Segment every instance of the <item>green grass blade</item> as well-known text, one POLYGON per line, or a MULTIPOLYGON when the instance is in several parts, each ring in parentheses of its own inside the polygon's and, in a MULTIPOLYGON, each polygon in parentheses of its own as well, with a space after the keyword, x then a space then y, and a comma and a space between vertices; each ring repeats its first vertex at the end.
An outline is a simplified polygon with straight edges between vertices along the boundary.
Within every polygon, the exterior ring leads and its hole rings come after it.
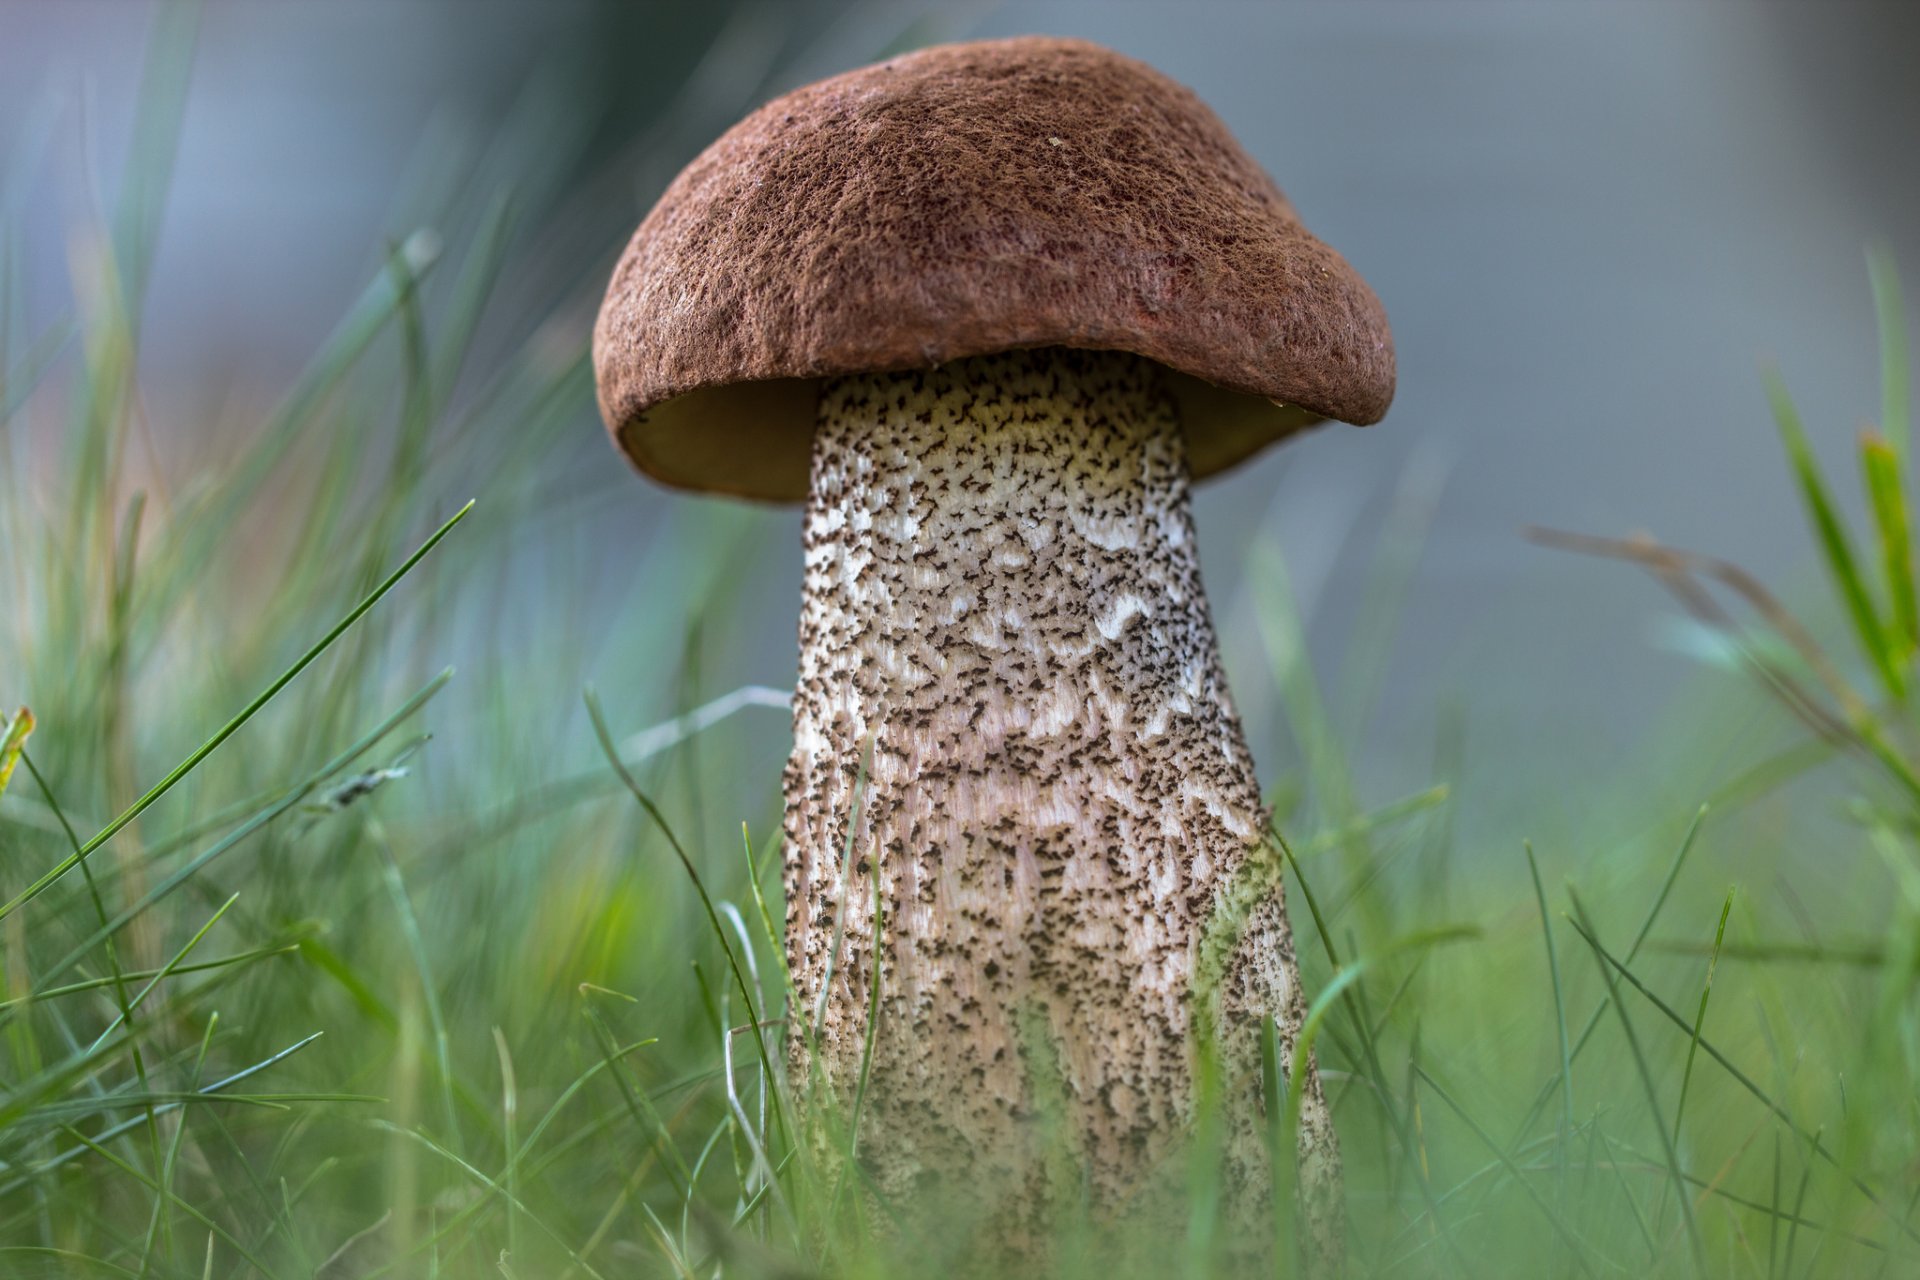
POLYGON ((1909 451, 1910 418, 1908 344, 1901 288, 1892 254, 1884 247, 1870 248, 1867 255, 1870 282, 1875 305, 1879 343, 1882 392, 1881 427, 1891 442, 1897 458, 1904 463, 1909 451))
POLYGON ((512 195, 505 191, 496 194, 487 206, 456 283, 439 350, 433 361, 431 381, 433 411, 437 412, 446 406, 471 345, 472 337, 501 270, 514 224, 512 195))
MULTIPOLYGON (((598 742, 610 766, 623 785, 663 833, 692 883, 700 900, 714 935, 719 941, 750 1019, 757 1024, 763 1020, 763 1014, 756 1003, 742 967, 702 878, 665 816, 652 799, 640 786, 620 756, 593 689, 584 690, 583 697, 598 742)), ((786 1122, 776 1093, 774 1110, 777 1130, 785 1132, 786 1122)), ((763 1066, 769 1071, 775 1069, 767 1056, 764 1037, 755 1036, 755 1043, 760 1046, 763 1066)))
POLYGON ((504 1152, 503 1179, 507 1204, 507 1252, 509 1257, 519 1258, 520 1149, 518 1142, 518 1084, 511 1053, 504 1032, 497 1026, 492 1029, 501 1075, 502 1121, 504 1152))
POLYGON ((338 951, 319 938, 305 938, 297 946, 302 956, 341 987, 361 1013, 389 1034, 397 1033, 400 1028, 399 1018, 392 1008, 338 951))
POLYGON ((630 1079, 620 1065, 623 1052, 604 1018, 589 1003, 582 1006, 599 1046, 607 1074, 613 1080, 627 1110, 646 1136, 650 1145, 659 1155, 663 1167, 667 1169, 676 1196, 684 1199, 688 1193, 690 1173, 666 1123, 660 1117, 645 1089, 630 1079))
POLYGON ((114 221, 114 248, 127 301, 130 323, 137 326, 162 222, 184 119, 200 6, 197 0, 173 0, 158 7, 150 36, 138 94, 139 105, 114 221))
MULTIPOLYGON (((1812 1172, 1812 1161, 1806 1161, 1803 1165, 1793 1208, 1785 1247, 1782 1275, 1791 1275, 1799 1228, 1803 1220, 1803 1212, 1812 1172)), ((1812 1138, 1813 1150, 1820 1150, 1821 1133, 1816 1132, 1812 1138)))
MULTIPOLYGON (((170 1257, 176 1252, 171 1207, 175 1199, 174 1182, 180 1150, 188 1128, 184 1114, 170 1141, 160 1172, 160 1185, 142 1252, 141 1275, 151 1273, 153 1251, 164 1232, 170 1257)), ((217 1012, 209 1018, 188 1083, 189 1091, 197 1091, 218 1020, 217 1012)))
MULTIPOLYGON (((1248 580, 1256 608, 1260 636, 1271 664, 1275 685, 1282 693, 1285 716, 1303 755, 1321 818, 1331 825, 1346 825, 1358 816, 1352 779, 1306 643, 1306 633, 1287 562, 1277 543, 1270 539, 1255 544, 1248 557, 1248 580)), ((1364 842, 1356 840, 1356 855, 1364 851, 1364 842)))
POLYGON ((1687 1055, 1674 1120, 1674 1142, 1679 1142, 1681 1125, 1693 1068, 1699 1047, 1701 1034, 1711 993, 1714 975, 1720 953, 1735 892, 1731 887, 1726 897, 1718 924, 1687 1055))
POLYGON ((296 1103, 351 1103, 372 1105, 387 1102, 382 1096, 331 1092, 297 1092, 262 1094, 219 1093, 215 1094, 175 1090, 155 1090, 150 1092, 113 1093, 101 1098, 86 1098, 46 1104, 33 1112, 33 1117, 57 1120, 78 1120, 121 1109, 172 1106, 204 1106, 218 1104, 231 1104, 273 1111, 288 1111, 296 1103))
MULTIPOLYGON (((1404 1150, 1414 1161, 1417 1181, 1432 1220, 1439 1224, 1451 1254, 1464 1267, 1467 1262, 1445 1219, 1424 1159, 1419 1158, 1421 1144, 1412 1121, 1388 1100, 1391 1096, 1369 1019, 1365 1017, 1353 997, 1360 989, 1354 985, 1368 965, 1361 961, 1343 966, 1309 883, 1289 845, 1277 831, 1270 831, 1270 836, 1294 874, 1337 979, 1343 974, 1350 974, 1335 993, 1355 1026, 1363 1050, 1356 1065, 1374 1081, 1385 1117, 1404 1150)), ((1375 961, 1406 950, 1421 950, 1440 943, 1478 936, 1472 927, 1452 927, 1410 934, 1373 957, 1375 961)))
POLYGON ((595 1077, 612 1066, 613 1062, 659 1042, 657 1037, 649 1037, 616 1049, 613 1059, 598 1059, 589 1065, 558 1095, 520 1145, 517 1158, 524 1164, 530 1157, 544 1135, 557 1119, 564 1108, 595 1077))
MULTIPOLYGON (((1730 887, 1724 901, 1709 958, 1707 972, 1685 1063, 1673 1120, 1671 1144, 1677 1153, 1681 1141, 1683 1120, 1692 1075, 1711 992, 1713 979, 1734 897, 1734 889, 1730 887)), ((1666 1196, 1664 1192, 1656 1216, 1656 1224, 1664 1223, 1666 1196)))
POLYGON ((382 880, 395 913, 426 1011, 433 1039, 446 1142, 459 1142, 460 1131, 454 1095, 455 1079, 451 1061, 449 1032, 427 946, 402 873, 390 843, 375 823, 370 833, 381 858, 382 880))
MULTIPOLYGON (((113 936, 103 936, 102 945, 108 965, 112 993, 119 1012, 88 1048, 75 1055, 82 1060, 94 1054, 119 1026, 126 1025, 128 1056, 141 1089, 150 1087, 145 1058, 139 1046, 133 1012, 143 995, 129 1001, 123 970, 113 936)), ((78 853, 80 841, 51 787, 35 766, 31 757, 22 756, 45 802, 53 813, 71 849, 78 853)), ((106 905, 90 865, 82 860, 80 867, 97 923, 103 930, 108 920, 106 905)), ((159 1170, 161 1163, 159 1131, 150 1107, 146 1115, 154 1167, 159 1170)), ((156 1199, 153 1211, 157 1218, 163 1205, 156 1199)), ((189 945, 189 950, 204 933, 204 928, 189 945)), ((224 906, 212 919, 216 920, 226 911, 224 906)), ((173 958, 176 963, 184 958, 184 953, 173 958)), ((153 986, 161 980, 156 977, 153 986)))
POLYGON ((1638 1201, 1627 1184, 1622 1170, 1612 1151, 1611 1142, 1597 1124, 1592 1129, 1594 1136, 1607 1153, 1607 1162, 1613 1173, 1622 1199, 1627 1204, 1639 1236, 1647 1250, 1649 1264, 1658 1264, 1660 1249, 1638 1201))
MULTIPOLYGON (((92 1053, 123 1024, 133 1030, 133 1012, 167 977, 171 976, 235 903, 240 896, 236 893, 227 899, 148 982, 140 991, 129 999, 123 998, 121 1012, 106 1025, 86 1052, 92 1053)), ((116 977, 125 979, 116 968, 116 977)))
POLYGON ((1768 1265, 1767 1274, 1768 1280, 1775 1280, 1779 1273, 1778 1268, 1779 1225, 1782 1212, 1779 1207, 1780 1197, 1781 1151, 1780 1135, 1776 1129, 1773 1135, 1773 1144, 1769 1209, 1767 1253, 1768 1265))
POLYGON ((1887 959, 1885 951, 1877 944, 1850 945, 1779 943, 1729 944, 1716 948, 1709 944, 1673 942, 1653 943, 1653 950, 1671 954, 1708 955, 1716 953, 1722 958, 1759 963, 1829 964, 1877 970, 1887 959))
MULTIPOLYGON (((165 976, 177 976, 214 971, 249 964, 258 960, 293 954, 301 949, 300 942, 290 941, 284 943, 256 948, 221 958, 188 964, 175 964, 169 968, 125 972, 119 976, 130 982, 165 976)), ((55 987, 0 1001, 0 1009, 108 988, 116 982, 115 976, 105 976, 55 987)))
MULTIPOLYGON (((1795 1221, 1794 1215, 1753 1197, 1738 1194, 1712 1180, 1682 1168, 1681 1176, 1687 1184, 1698 1189, 1702 1200, 1708 1195, 1760 1214, 1772 1216, 1783 1222, 1795 1221)), ((1886 1251, 1885 1244, 1871 1236, 1856 1232, 1816 1219, 1802 1217, 1798 1220, 1801 1225, 1876 1251, 1886 1251)), ((1648 1166, 1659 1164, 1658 1158, 1639 1151, 1623 1141, 1621 1149, 1648 1166)))
POLYGON ((1813 454, 1802 420, 1777 370, 1770 367, 1763 372, 1766 392, 1801 493, 1815 528, 1830 577, 1844 602, 1860 645, 1890 693, 1897 698, 1904 692, 1904 683, 1890 647, 1879 613, 1861 573, 1849 538, 1813 454))
POLYGON ((1914 654, 1920 650, 1920 591, 1916 590, 1911 520, 1897 453, 1887 440, 1870 432, 1862 435, 1861 446, 1864 479, 1878 537, 1883 574, 1887 581, 1892 625, 1895 629, 1894 656, 1903 675, 1909 670, 1914 654))
MULTIPOLYGON (((1565 1148, 1574 1128, 1571 1070, 1572 1061, 1561 976, 1551 929, 1551 920, 1537 862, 1531 842, 1523 843, 1540 919, 1543 943, 1547 954, 1549 976, 1553 995, 1560 1060, 1562 1111, 1559 1139, 1562 1164, 1565 1160, 1565 1148)), ((1561 1191, 1564 1198, 1564 1179, 1561 1191)))
POLYGON ((0 1247, 0 1257, 15 1255, 38 1258, 55 1259, 70 1267, 88 1269, 102 1274, 129 1277, 133 1280, 139 1280, 145 1271, 137 1272, 113 1262, 76 1251, 51 1246, 5 1245, 0 1247))
MULTIPOLYGON (((783 932, 775 923, 761 884, 762 871, 755 856, 748 825, 743 821, 741 825, 742 844, 748 884, 756 909, 761 932, 769 951, 775 958, 782 991, 789 991, 792 982, 787 967, 783 932)), ((771 847, 778 847, 778 835, 771 847)))
POLYGON ((21 707, 15 715, 6 721, 0 731, 0 796, 4 796, 13 773, 22 754, 25 741, 35 727, 35 718, 27 708, 21 707))
MULTIPOLYGON (((276 1280, 279 1274, 229 1230, 200 1208, 187 1201, 173 1201, 179 1208, 221 1238, 261 1275, 276 1280)), ((159 1181, 121 1160, 96 1140, 69 1128, 68 1133, 86 1148, 137 1181, 156 1191, 160 1189, 159 1181)))

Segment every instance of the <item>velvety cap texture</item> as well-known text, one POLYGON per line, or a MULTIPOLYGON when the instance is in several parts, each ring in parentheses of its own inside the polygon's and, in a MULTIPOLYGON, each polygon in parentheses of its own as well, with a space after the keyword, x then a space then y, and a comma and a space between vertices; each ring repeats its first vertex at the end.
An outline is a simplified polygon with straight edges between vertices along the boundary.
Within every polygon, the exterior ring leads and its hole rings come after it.
POLYGON ((767 104, 722 136, 677 177, 636 232, 616 268, 594 331, 594 357, 602 417, 639 469, 669 485, 783 501, 805 497, 819 378, 906 369, 1020 348, 1061 346, 1133 352, 1171 368, 1196 476, 1219 471, 1323 417, 1372 424, 1387 412, 1396 378, 1390 331, 1378 299, 1341 256, 1306 232, 1280 190, 1191 91, 1141 63, 1084 41, 1029 37, 933 47, 804 87, 767 104))

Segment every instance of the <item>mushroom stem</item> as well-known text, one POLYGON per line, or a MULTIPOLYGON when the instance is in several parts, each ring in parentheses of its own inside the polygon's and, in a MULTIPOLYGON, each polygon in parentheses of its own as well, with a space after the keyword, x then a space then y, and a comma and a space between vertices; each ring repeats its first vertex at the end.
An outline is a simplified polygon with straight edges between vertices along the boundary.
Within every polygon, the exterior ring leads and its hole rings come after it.
MULTIPOLYGON (((1200 578, 1181 425, 1157 364, 1128 354, 1046 348, 961 360, 933 370, 840 377, 822 387, 804 532, 805 568, 794 749, 786 776, 787 950, 796 992, 790 1051, 796 1081, 822 1080, 844 1106, 866 1078, 858 1156, 884 1197, 937 1190, 943 1213, 971 1206, 1010 1227, 1037 1226, 1085 1186, 1097 1212, 1118 1210, 1186 1166, 1168 1157, 1193 1118, 1196 1024, 1218 1026, 1217 1056, 1230 1092, 1227 1185, 1255 1205, 1271 1194, 1259 1113, 1259 1024, 1271 1015, 1288 1058, 1305 1012, 1279 882, 1248 910, 1241 876, 1267 818, 1223 674, 1200 578), (1243 921, 1213 994, 1195 993, 1204 933, 1235 895, 1243 921)), ((1309 1235, 1339 1239, 1337 1147, 1317 1076, 1308 1078, 1300 1132, 1300 1182, 1309 1235)))

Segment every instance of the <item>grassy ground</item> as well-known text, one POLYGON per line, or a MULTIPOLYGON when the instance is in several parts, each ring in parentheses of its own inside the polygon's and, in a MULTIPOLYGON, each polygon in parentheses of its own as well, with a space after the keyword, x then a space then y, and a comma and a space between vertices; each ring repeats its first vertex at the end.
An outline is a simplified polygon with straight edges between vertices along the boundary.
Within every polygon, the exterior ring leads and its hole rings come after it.
MULTIPOLYGON (((163 38, 133 167, 98 226, 75 229, 72 320, 29 332, 13 269, 0 283, 0 959, 0 1276, 336 1276, 921 1274, 965 1239, 889 1244, 792 1155, 756 1021, 779 1016, 777 765, 786 744, 776 691, 697 694, 703 639, 769 620, 724 567, 760 518, 715 506, 635 552, 612 551, 627 604, 595 604, 596 573, 527 539, 569 479, 549 456, 592 421, 584 351, 545 330, 483 369, 469 360, 513 239, 514 203, 467 183, 441 192, 426 234, 403 240, 278 407, 216 422, 163 467, 137 391, 135 357, 181 85, 163 38), (605 628, 624 687, 601 708, 571 664, 513 661, 585 619, 605 628), (709 798, 746 773, 751 812, 713 814, 709 798)), ((1320 697, 1371 672, 1313 673, 1294 656, 1278 672, 1300 761, 1275 789, 1303 958, 1351 1178, 1354 1270, 1368 1275, 1907 1275, 1919 1264, 1920 756, 1912 705, 1920 627, 1906 509, 1905 342, 1890 269, 1873 275, 1887 341, 1883 432, 1862 442, 1871 530, 1848 535, 1782 387, 1774 401, 1834 591, 1806 597, 1818 642, 1736 569, 1644 543, 1559 542, 1645 567, 1676 593, 1703 651, 1748 678, 1711 680, 1647 749, 1666 762, 1738 733, 1742 746, 1686 804, 1651 812, 1619 778, 1593 783, 1618 820, 1570 849, 1461 849, 1452 836, 1467 770, 1444 734, 1427 791, 1365 798, 1320 697)), ((1136 1242, 1141 1274, 1208 1274, 1220 1256, 1205 1152, 1193 1159, 1190 1232, 1136 1242)), ((1263 560, 1259 601, 1270 636, 1299 632, 1279 563, 1263 560)), ((1387 556, 1368 627, 1388 629, 1402 564, 1387 556)), ((1569 557, 1569 573, 1621 572, 1569 557)))

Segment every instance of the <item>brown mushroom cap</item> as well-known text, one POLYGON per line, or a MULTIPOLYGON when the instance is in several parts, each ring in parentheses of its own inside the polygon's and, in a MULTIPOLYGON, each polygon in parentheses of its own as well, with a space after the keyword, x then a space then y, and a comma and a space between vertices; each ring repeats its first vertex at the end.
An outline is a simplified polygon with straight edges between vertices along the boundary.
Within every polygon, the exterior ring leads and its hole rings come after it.
POLYGON ((784 501, 805 497, 819 378, 911 368, 1019 348, 1058 346, 1129 351, 1171 368, 1196 477, 1227 469, 1268 444, 1326 417, 1367 425, 1385 415, 1396 378, 1390 333, 1380 302, 1343 258, 1307 232, 1280 191, 1194 93, 1143 64, 1086 41, 1031 37, 933 47, 798 89, 753 112, 686 166, 638 229, 616 268, 594 330, 594 358, 602 417, 639 469, 669 485, 784 501))

